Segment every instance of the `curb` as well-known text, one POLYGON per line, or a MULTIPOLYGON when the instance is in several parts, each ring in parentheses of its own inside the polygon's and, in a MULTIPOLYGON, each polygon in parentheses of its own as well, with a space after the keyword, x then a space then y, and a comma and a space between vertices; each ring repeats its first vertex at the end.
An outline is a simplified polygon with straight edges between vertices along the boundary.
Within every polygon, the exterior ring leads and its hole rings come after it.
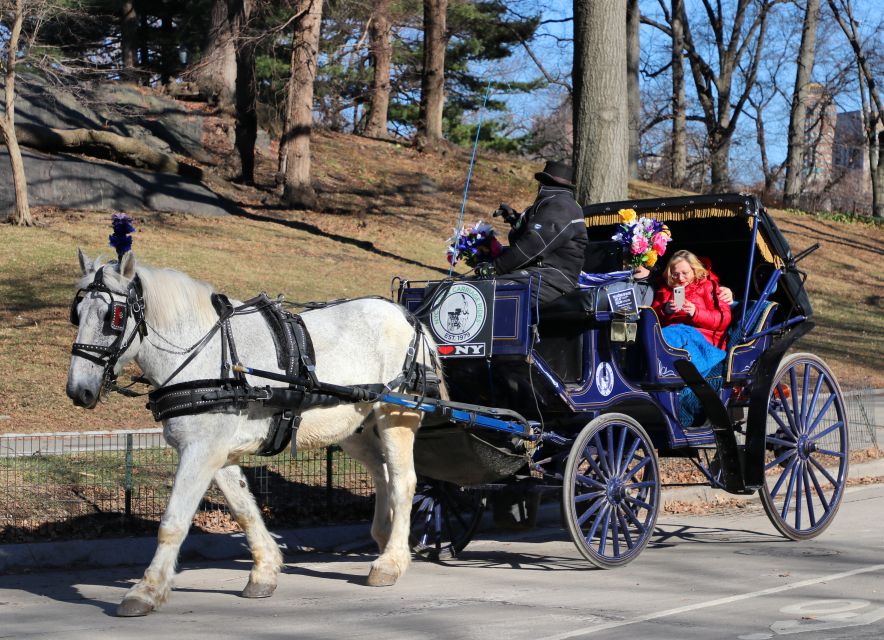
MULTIPOLYGON (((156 548, 156 539, 152 537, 125 538, 0 545, 0 574, 78 567, 94 568, 127 565, 148 565, 156 548)), ((373 554, 375 550, 370 534, 370 523, 279 530, 271 532, 285 555, 309 551, 346 553, 366 551, 373 554)), ((179 554, 179 562, 210 560, 229 560, 250 558, 248 547, 243 533, 227 534, 188 534, 179 554)), ((663 504, 675 500, 691 503, 713 502, 725 495, 732 499, 755 500, 757 495, 740 496, 728 494, 708 487, 663 488, 663 504)), ((850 470, 850 478, 884 476, 884 458, 870 462, 853 465, 850 470)), ((560 504, 556 501, 540 505, 536 520, 538 524, 561 526, 560 504)), ((486 524, 491 525, 490 513, 486 513, 486 524)))

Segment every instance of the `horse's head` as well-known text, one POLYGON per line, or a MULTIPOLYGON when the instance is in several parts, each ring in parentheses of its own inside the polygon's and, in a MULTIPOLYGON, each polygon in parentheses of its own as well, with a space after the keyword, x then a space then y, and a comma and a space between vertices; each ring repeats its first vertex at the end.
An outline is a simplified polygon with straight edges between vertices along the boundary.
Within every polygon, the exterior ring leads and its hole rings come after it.
POLYGON ((100 259, 92 261, 80 250, 79 261, 82 277, 70 311, 70 322, 79 328, 73 347, 66 392, 76 405, 93 409, 105 390, 113 385, 119 372, 136 354, 146 330, 144 319, 144 305, 140 282, 136 274, 136 260, 131 252, 124 253, 119 263, 101 264, 100 259))

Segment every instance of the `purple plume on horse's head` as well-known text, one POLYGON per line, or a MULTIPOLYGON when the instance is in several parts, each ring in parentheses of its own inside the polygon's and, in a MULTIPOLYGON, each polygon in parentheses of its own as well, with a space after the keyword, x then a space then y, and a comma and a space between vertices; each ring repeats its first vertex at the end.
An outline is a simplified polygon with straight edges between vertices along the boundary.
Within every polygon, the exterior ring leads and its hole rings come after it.
POLYGON ((112 217, 112 222, 113 232, 109 237, 109 244, 116 249, 118 259, 122 259, 123 254, 130 250, 132 245, 132 239, 130 234, 136 231, 132 220, 128 215, 121 213, 115 213, 112 217))

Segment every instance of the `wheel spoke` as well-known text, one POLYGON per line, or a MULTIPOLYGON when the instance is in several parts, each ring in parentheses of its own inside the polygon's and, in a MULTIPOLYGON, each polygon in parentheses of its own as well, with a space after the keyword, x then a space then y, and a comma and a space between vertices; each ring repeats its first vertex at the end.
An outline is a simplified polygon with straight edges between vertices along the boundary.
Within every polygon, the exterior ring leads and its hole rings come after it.
POLYGON ((795 478, 795 529, 801 529, 802 503, 803 477, 803 468, 804 466, 800 460, 796 468, 795 478))
POLYGON ((628 489, 647 487, 651 487, 656 486, 656 481, 642 481, 644 482, 631 483, 624 486, 628 489))
POLYGON ((843 452, 837 451, 821 448, 817 448, 815 452, 824 455, 835 457, 840 459, 844 458, 845 454, 843 452))
POLYGON ((771 435, 766 436, 766 441, 768 445, 777 445, 781 447, 788 447, 795 448, 796 444, 794 440, 784 440, 771 435))
POLYGON ((797 440, 797 436, 792 428, 789 424, 783 422, 782 418, 774 411, 768 413, 768 415, 775 420, 778 424, 784 435, 791 437, 793 441, 797 440))
MULTIPOLYGON (((833 486, 838 486, 838 481, 829 474, 829 472, 814 458, 812 456, 809 460, 820 472, 833 486)), ((843 457, 843 454, 838 454, 842 457, 843 457)))
POLYGON ((826 414, 832 403, 833 403, 837 396, 833 394, 826 399, 822 409, 818 413, 816 417, 811 425, 807 431, 808 434, 812 433, 815 429, 820 421, 826 414))
POLYGON ((630 550, 634 547, 634 543, 631 535, 629 529, 628 524, 625 519, 621 509, 618 507, 616 511, 616 516, 620 524, 620 528, 623 533, 624 540, 628 549, 630 550))
POLYGON ((783 470, 774 486, 770 491, 769 494, 772 499, 775 497, 781 487, 782 484, 789 474, 791 469, 793 468, 797 461, 797 457, 794 457, 783 470))
POLYGON ((652 458, 650 456, 644 458, 638 463, 633 467, 624 473, 622 477, 624 481, 627 481, 634 477, 637 473, 651 462, 652 458))
POLYGON ((782 411, 784 415, 785 415, 789 425, 789 431, 797 437, 800 433, 799 428, 795 421, 792 411, 789 407, 788 401, 786 397, 783 385, 781 383, 777 385, 780 396, 782 411))
POLYGON ((579 503, 605 496, 606 492, 604 491, 595 491, 593 492, 575 495, 574 500, 575 503, 579 503))
POLYGON ((577 519, 577 523, 582 526, 586 521, 604 505, 607 503, 604 499, 598 499, 593 505, 588 507, 577 519))
POLYGON ((786 520, 789 507, 791 503, 795 483, 795 479, 797 472, 796 467, 798 466, 798 462, 796 458, 790 466, 789 475, 789 481, 781 512, 782 519, 786 520))
POLYGON ((801 391, 801 411, 800 420, 801 424, 806 424, 808 414, 807 411, 808 391, 811 367, 807 365, 805 365, 801 391))
POLYGON ((612 539, 613 551, 614 557, 620 557, 620 545, 619 522, 618 513, 615 505, 612 509, 612 518, 610 519, 612 539))
POLYGON ((625 496, 624 500, 628 501, 640 507, 649 510, 647 511, 652 511, 653 509, 652 505, 639 499, 632 496, 625 496))
POLYGON ((805 464, 802 468, 803 483, 805 494, 808 516, 810 520, 810 527, 816 527, 816 519, 814 511, 812 495, 812 490, 808 472, 808 468, 805 464))
POLYGON ((607 480, 613 475, 607 461, 603 447, 598 435, 597 433, 593 438, 596 443, 596 454, 601 467, 593 463, 592 459, 587 455, 587 459, 593 467, 599 471, 599 476, 606 480, 607 480))
POLYGON ((630 435, 627 428, 625 426, 622 428, 620 441, 618 445, 617 462, 617 469, 619 473, 628 467, 629 462, 634 455, 640 444, 640 440, 634 438, 628 452, 624 454, 626 450, 627 436, 630 435))
POLYGON ((579 484, 586 485, 596 488, 601 489, 605 489, 606 485, 601 482, 583 474, 575 474, 575 479, 579 484))
POLYGON ((819 482, 819 481, 812 467, 808 465, 807 470, 808 474, 814 486, 817 495, 822 505, 824 512, 829 511, 829 503, 826 498, 825 493, 819 482))
POLYGON ((806 413, 807 416, 814 415, 822 386, 822 385, 825 380, 824 374, 820 372, 815 386, 813 394, 812 399, 806 413))
POLYGON ((833 431, 840 429, 844 425, 843 421, 838 421, 828 427, 823 431, 809 439, 811 442, 815 442, 820 439, 824 437, 833 431))
POLYGON ((589 531, 585 537, 586 540, 589 544, 595 538, 596 532, 604 517, 610 510, 610 505, 605 501, 600 501, 599 504, 602 508, 594 520, 592 525, 589 531))
POLYGON ((601 529, 599 540, 599 544, 598 551, 600 555, 604 556, 607 543, 609 529, 612 511, 611 505, 608 504, 602 516, 604 519, 601 529))
POLYGON ((605 430, 605 434, 607 443, 607 446, 604 452, 605 457, 608 462, 608 467, 612 475, 616 475, 620 473, 615 462, 614 432, 616 427, 612 426, 605 430))
POLYGON ((646 529, 644 524, 639 520, 637 516, 629 506, 621 501, 620 508, 623 513, 635 526, 637 528, 640 535, 644 533, 646 529))
POLYGON ((797 428, 796 433, 800 434, 804 433, 805 424, 801 418, 799 406, 799 392, 797 382, 796 369, 792 367, 789 371, 790 375, 791 393, 793 418, 797 428))
POLYGON ((796 455, 797 451, 794 447, 788 449, 771 462, 765 465, 765 472, 773 467, 778 465, 786 459, 796 455))

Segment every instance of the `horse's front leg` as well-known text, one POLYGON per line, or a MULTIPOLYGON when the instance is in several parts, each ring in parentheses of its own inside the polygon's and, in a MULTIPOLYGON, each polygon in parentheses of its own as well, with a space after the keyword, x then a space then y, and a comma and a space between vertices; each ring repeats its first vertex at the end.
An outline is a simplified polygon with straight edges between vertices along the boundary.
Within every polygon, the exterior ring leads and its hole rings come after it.
POLYGON ((379 409, 378 430, 386 462, 388 478, 388 504, 392 514, 389 539, 379 558, 372 564, 368 579, 369 586, 391 586, 406 572, 411 560, 411 552, 409 543, 410 517, 416 482, 413 453, 414 439, 421 420, 420 415, 412 411, 392 409, 379 409))
POLYGON ((282 553, 267 529, 253 495, 249 489, 245 476, 239 466, 232 465, 224 467, 216 472, 214 477, 217 485, 223 493, 233 516, 244 532, 252 554, 254 562, 248 582, 241 595, 247 598, 262 598, 271 596, 277 587, 278 574, 283 563, 282 553))
POLYGON ((142 579, 129 590, 117 609, 117 615, 124 617, 143 616, 157 608, 167 599, 171 586, 180 547, 187 534, 200 501, 205 493, 214 474, 225 461, 226 455, 213 454, 201 446, 189 446, 179 451, 179 461, 169 502, 160 523, 158 535, 158 546, 154 556, 142 579))

